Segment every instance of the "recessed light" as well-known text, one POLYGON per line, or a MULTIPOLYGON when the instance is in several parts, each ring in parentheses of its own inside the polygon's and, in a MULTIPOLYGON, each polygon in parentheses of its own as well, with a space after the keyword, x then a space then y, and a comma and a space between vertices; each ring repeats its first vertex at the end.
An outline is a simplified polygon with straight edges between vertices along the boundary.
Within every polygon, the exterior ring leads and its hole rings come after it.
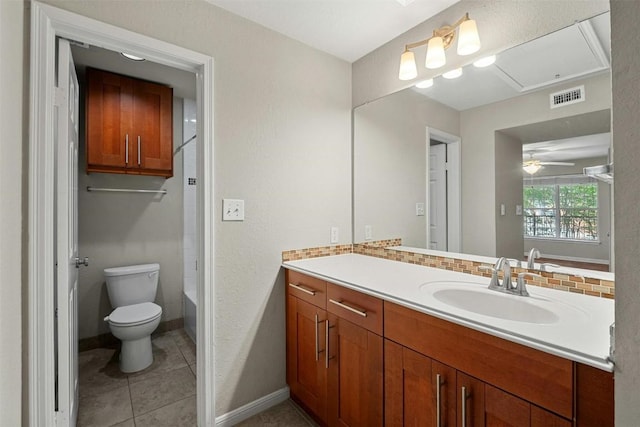
POLYGON ((135 55, 123 52, 121 52, 121 55, 130 60, 137 61, 145 61, 145 58, 140 57, 135 55))
POLYGON ((433 86, 434 82, 433 79, 428 79, 419 82, 415 84, 415 87, 422 89, 425 89, 430 87, 433 86))
POLYGON ((496 62, 496 57, 495 55, 491 55, 477 60, 473 63, 474 66, 480 68, 486 67, 491 65, 496 62))
POLYGON ((463 72, 462 68, 458 68, 453 70, 452 70, 442 74, 442 78, 443 77, 447 79, 454 79, 460 77, 463 73, 463 72))

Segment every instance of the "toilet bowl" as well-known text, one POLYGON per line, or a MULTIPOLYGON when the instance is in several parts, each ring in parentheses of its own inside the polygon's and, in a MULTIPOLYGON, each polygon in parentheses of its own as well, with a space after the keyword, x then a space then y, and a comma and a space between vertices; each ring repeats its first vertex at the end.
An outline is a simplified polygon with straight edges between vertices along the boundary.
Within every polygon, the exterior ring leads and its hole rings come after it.
POLYGON ((153 303, 156 295, 159 272, 159 264, 148 264, 109 268, 104 271, 109 299, 114 310, 104 320, 108 322, 112 334, 122 342, 119 365, 122 372, 130 373, 142 370, 150 366, 153 361, 151 334, 159 325, 163 309, 158 305, 153 303))
POLYGON ((109 326, 112 334, 122 342, 119 365, 122 372, 130 373, 142 370, 150 366, 153 361, 152 347, 150 336, 160 323, 162 311, 161 307, 153 303, 148 302, 126 306, 118 307, 108 316, 104 320, 109 322, 109 326))

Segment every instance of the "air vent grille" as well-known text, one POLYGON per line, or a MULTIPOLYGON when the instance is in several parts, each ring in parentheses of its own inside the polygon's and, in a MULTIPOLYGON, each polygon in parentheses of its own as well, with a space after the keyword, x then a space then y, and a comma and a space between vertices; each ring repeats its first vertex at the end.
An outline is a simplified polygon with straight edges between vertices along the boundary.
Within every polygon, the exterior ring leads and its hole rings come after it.
POLYGON ((550 94, 550 107, 555 108, 582 102, 585 100, 585 94, 584 85, 568 89, 558 92, 550 94))

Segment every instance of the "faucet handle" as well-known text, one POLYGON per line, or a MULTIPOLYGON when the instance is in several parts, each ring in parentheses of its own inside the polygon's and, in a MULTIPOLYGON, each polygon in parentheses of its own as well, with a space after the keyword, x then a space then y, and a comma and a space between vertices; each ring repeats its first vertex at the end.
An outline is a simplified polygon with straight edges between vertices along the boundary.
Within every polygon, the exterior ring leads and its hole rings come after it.
POLYGON ((526 285, 525 278, 526 276, 535 277, 543 277, 540 275, 535 273, 525 272, 520 272, 517 277, 517 283, 515 288, 514 293, 521 296, 529 296, 526 285))
POLYGON ((540 266, 540 270, 543 271, 549 271, 545 269, 547 268, 559 268, 560 266, 561 265, 550 263, 542 263, 540 266))
POLYGON ((494 266, 495 267, 485 265, 481 265, 477 267, 479 268, 477 269, 485 271, 489 271, 493 274, 491 276, 491 281, 489 285, 489 289, 499 289, 501 286, 498 280, 498 272, 499 270, 494 266))

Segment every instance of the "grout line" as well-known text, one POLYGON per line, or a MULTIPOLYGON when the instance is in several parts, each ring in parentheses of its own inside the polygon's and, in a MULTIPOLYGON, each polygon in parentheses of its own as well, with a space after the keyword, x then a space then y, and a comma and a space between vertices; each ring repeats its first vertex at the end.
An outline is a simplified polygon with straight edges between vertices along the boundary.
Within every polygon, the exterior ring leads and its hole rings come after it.
POLYGON ((135 422, 135 418, 152 413, 166 407, 167 406, 186 400, 196 395, 195 391, 193 394, 182 398, 172 402, 170 402, 162 406, 146 412, 136 415, 134 413, 134 424, 135 422))

